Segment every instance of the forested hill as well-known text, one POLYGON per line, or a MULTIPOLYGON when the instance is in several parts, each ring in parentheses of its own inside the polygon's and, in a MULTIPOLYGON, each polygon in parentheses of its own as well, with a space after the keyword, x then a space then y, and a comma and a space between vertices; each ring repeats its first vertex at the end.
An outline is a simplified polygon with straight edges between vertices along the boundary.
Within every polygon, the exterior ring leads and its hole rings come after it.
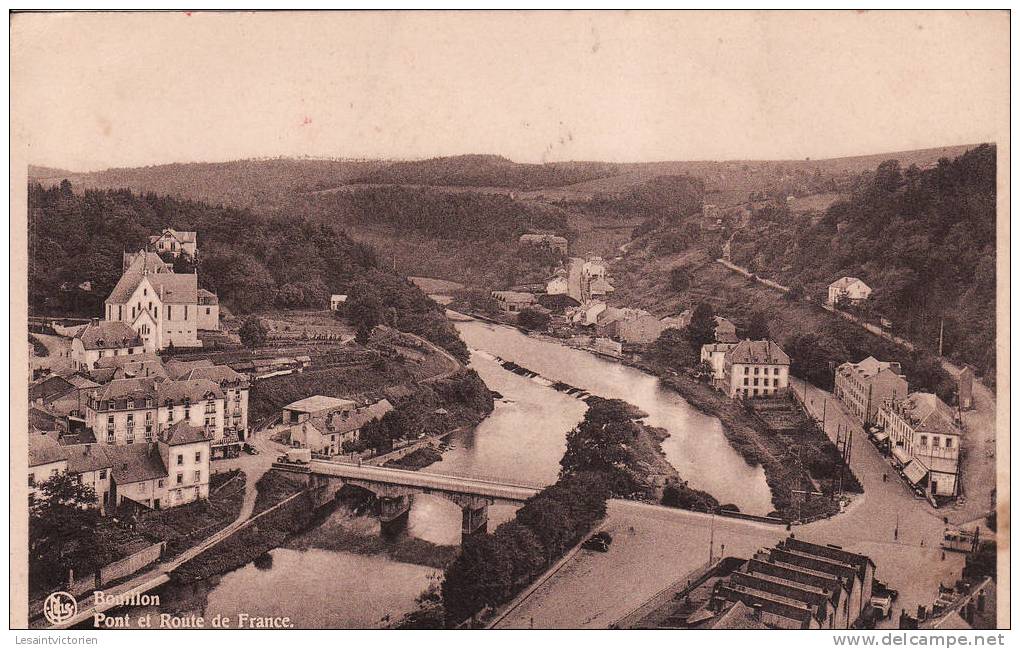
POLYGON ((875 291, 861 315, 892 320, 895 330, 933 350, 937 346, 940 326, 944 321, 944 354, 971 363, 984 371, 995 370, 996 151, 993 145, 981 145, 954 159, 941 159, 935 167, 921 170, 912 165, 905 169, 895 160, 884 161, 874 173, 863 175, 849 198, 832 205, 821 218, 790 214, 774 206, 756 213, 751 227, 737 232, 731 251, 733 262, 747 266, 761 276, 779 279, 782 283, 803 288, 810 297, 823 299, 827 284, 843 275, 862 278, 875 291))
POLYGON ((405 161, 395 162, 365 175, 354 182, 367 183, 402 184, 448 186, 501 187, 516 188, 524 190, 557 187, 583 182, 618 174, 617 166, 612 164, 588 162, 572 162, 537 164, 516 163, 502 156, 490 155, 461 155, 416 161, 405 161))
POLYGON ((374 249, 349 238, 345 232, 332 225, 313 222, 301 216, 265 216, 242 209, 228 208, 148 193, 141 196, 128 190, 88 190, 76 194, 68 181, 56 187, 28 186, 29 309, 31 315, 101 317, 104 302, 122 273, 122 252, 143 249, 150 236, 166 227, 198 231, 199 285, 217 293, 222 303, 235 313, 257 312, 275 306, 289 308, 326 308, 331 293, 345 293, 362 280, 379 291, 380 302, 394 309, 399 328, 427 337, 465 360, 468 352, 440 307, 405 279, 378 269, 374 249), (90 281, 90 291, 78 287, 90 281))

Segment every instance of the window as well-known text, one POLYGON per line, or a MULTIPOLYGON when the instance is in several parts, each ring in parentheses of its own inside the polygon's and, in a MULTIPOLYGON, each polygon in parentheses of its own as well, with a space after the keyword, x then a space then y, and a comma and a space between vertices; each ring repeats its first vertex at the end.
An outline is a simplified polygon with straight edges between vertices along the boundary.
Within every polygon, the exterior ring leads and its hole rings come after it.
POLYGON ((756 376, 753 381, 754 386, 758 386, 759 384, 759 380, 756 376))
POLYGON ((116 408, 116 405, 114 400, 109 400, 108 403, 108 409, 110 409, 112 410, 116 408))
POLYGON ((184 409, 184 419, 186 420, 190 419, 190 406, 185 406, 184 409))
POLYGON ((759 374, 759 369, 760 368, 756 367, 754 369, 754 374, 757 375, 759 374))
POLYGON ((176 476, 176 484, 178 485, 182 485, 183 483, 183 473, 177 473, 176 476))
POLYGON ((184 320, 187 320, 188 318, 188 305, 185 305, 184 308, 184 320))
POLYGON ((183 454, 178 454, 176 464, 179 466, 183 465, 184 461, 184 458, 183 454))
POLYGON ((775 367, 774 370, 774 374, 778 375, 779 373, 780 375, 780 369, 779 367, 775 367))
POLYGON ((99 472, 98 476, 100 480, 105 480, 107 476, 107 472, 106 469, 101 469, 99 472))
POLYGON ((749 378, 745 377, 743 380, 743 385, 747 386, 748 384, 749 386, 749 378))
POLYGON ((202 471, 198 470, 194 472, 194 480, 196 483, 201 482, 201 472, 202 471))
POLYGON ((938 437, 933 437, 932 439, 933 443, 933 447, 937 448, 940 447, 940 438, 938 437))
POLYGON ((35 477, 34 473, 29 473, 28 476, 28 486, 31 487, 35 487, 36 483, 35 481, 35 477))
POLYGON ((173 422, 174 420, 174 410, 172 406, 168 409, 168 422, 173 422))
POLYGON ((108 415, 107 420, 107 426, 108 430, 113 430, 115 426, 114 416, 112 415, 108 415))
POLYGON ((952 448, 953 444, 953 442, 952 438, 947 438, 945 441, 945 446, 948 450, 948 448, 952 448))
POLYGON ((107 435, 106 440, 108 444, 113 444, 115 440, 114 439, 114 432, 111 428, 107 431, 107 435))
POLYGON ((201 451, 197 451, 195 455, 195 461, 196 463, 200 463, 202 459, 202 455, 201 451))
POLYGON ((157 484, 159 488, 163 488, 165 486, 165 482, 163 479, 159 479, 157 484))
POLYGON ((143 288, 143 296, 147 296, 147 288, 143 288))
POLYGON ((920 438, 920 444, 923 448, 927 446, 927 439, 928 439, 926 435, 922 435, 920 438))
POLYGON ((166 312, 167 320, 171 320, 172 318, 172 310, 170 305, 166 305, 166 312))
POLYGON ((744 375, 749 374, 749 367, 745 366, 744 369, 744 375))
POLYGON ((206 315, 210 315, 211 313, 211 309, 207 307, 206 310, 206 315))

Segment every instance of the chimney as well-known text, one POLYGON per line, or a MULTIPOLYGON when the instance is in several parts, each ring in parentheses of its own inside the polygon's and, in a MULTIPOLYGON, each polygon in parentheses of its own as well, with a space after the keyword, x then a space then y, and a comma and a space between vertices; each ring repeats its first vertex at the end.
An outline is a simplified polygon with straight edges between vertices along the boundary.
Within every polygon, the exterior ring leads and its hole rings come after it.
POLYGON ((760 603, 756 602, 752 604, 752 619, 757 620, 761 620, 762 616, 762 611, 763 605, 760 603))

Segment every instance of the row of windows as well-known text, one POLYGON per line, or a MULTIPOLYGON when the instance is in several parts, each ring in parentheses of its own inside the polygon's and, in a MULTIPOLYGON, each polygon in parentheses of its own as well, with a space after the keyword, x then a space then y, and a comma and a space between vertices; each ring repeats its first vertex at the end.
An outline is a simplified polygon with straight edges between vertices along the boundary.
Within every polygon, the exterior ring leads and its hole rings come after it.
MULTIPOLYGON (((763 374, 769 374, 769 368, 760 368, 756 366, 753 369, 753 375, 759 375, 759 369, 761 369, 763 374)), ((780 367, 774 367, 772 373, 776 375, 780 374, 780 367)), ((750 367, 745 365, 744 368, 744 374, 746 375, 750 374, 750 367)))
MULTIPOLYGON (((770 380, 772 381, 771 385, 779 388, 780 378, 775 378, 770 380)), ((761 379, 763 386, 768 387, 770 379, 766 377, 761 379)), ((750 379, 747 376, 743 380, 743 385, 745 386, 752 385, 749 383, 750 379)), ((753 385, 758 387, 759 383, 759 378, 755 377, 753 380, 753 385)))

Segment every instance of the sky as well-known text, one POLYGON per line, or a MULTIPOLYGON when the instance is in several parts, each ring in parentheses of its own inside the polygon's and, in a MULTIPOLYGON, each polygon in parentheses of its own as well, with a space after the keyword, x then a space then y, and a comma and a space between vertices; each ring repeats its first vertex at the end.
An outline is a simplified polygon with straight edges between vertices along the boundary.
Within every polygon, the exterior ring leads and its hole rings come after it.
POLYGON ((169 163, 281 156, 419 158, 468 153, 495 153, 520 162, 823 158, 992 141, 1009 135, 1009 18, 1006 12, 525 12, 174 13, 22 14, 12 20, 12 131, 28 162, 78 171, 169 163))

